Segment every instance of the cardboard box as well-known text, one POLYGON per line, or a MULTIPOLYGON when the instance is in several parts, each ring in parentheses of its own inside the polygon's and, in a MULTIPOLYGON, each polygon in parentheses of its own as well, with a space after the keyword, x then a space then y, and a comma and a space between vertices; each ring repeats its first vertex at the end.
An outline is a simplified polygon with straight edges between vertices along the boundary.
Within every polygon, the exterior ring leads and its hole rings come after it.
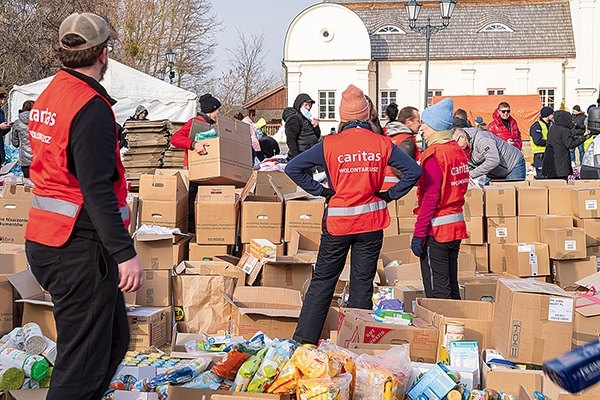
POLYGON ((573 217, 569 215, 547 215, 543 216, 539 216, 537 224, 539 229, 539 236, 542 242, 547 242, 549 238, 544 235, 546 234, 545 230, 551 228, 569 228, 573 227, 573 217))
POLYGON ((188 151, 189 175, 189 180, 214 185, 234 185, 239 188, 245 185, 252 173, 252 150, 248 124, 219 115, 215 126, 197 120, 193 122, 190 134, 192 139, 197 132, 207 131, 213 128, 217 130, 218 138, 204 139, 208 145, 206 155, 200 155, 194 151, 188 151))
POLYGON ((141 174, 139 182, 139 199, 144 200, 150 200, 172 202, 176 202, 179 200, 188 198, 188 190, 185 183, 185 180, 182 174, 183 171, 166 169, 156 169, 151 173, 141 174))
POLYGON ((565 291, 552 284, 532 280, 512 279, 498 279, 494 317, 493 343, 492 347, 499 351, 507 360, 518 363, 525 363, 541 365, 544 361, 555 357, 569 351, 571 346, 573 323, 574 299, 565 291))
POLYGON ((216 257, 216 256, 230 254, 231 252, 231 245, 201 245, 194 242, 190 240, 189 247, 189 257, 188 257, 190 261, 210 261, 216 257))
POLYGON ((577 287, 576 282, 597 272, 597 260, 596 256, 592 256, 585 259, 577 260, 552 260, 552 271, 555 283, 563 289, 570 287, 577 287))
POLYGON ((276 245, 265 239, 261 239, 255 238, 250 240, 249 249, 249 253, 260 261, 260 262, 275 261, 277 254, 277 249, 276 245))
POLYGON ((290 289, 269 287, 236 287, 232 297, 225 295, 225 299, 233 305, 233 333, 248 339, 259 330, 272 338, 291 338, 295 330, 302 305, 300 291, 290 289))
POLYGON ((465 216, 465 220, 467 228, 467 232, 470 238, 462 240, 461 244, 480 245, 485 244, 485 237, 484 222, 485 218, 482 216, 475 216, 473 217, 465 216))
POLYGON ((187 258, 187 254, 189 243, 192 237, 188 235, 152 234, 147 234, 137 233, 134 239, 134 245, 141 263, 144 268, 149 269, 166 269, 170 270, 176 265, 187 258))
POLYGON ((0 337, 9 332, 15 327, 15 320, 14 322, 15 314, 15 297, 13 293, 13 287, 8 280, 6 275, 0 275, 0 337))
POLYGON ((548 191, 547 187, 541 186, 536 186, 532 187, 517 187, 517 215, 522 216, 534 216, 546 214, 548 213, 548 191))
POLYGON ((311 196, 305 193, 292 194, 285 195, 285 216, 284 241, 289 243, 292 239, 292 231, 295 230, 305 236, 310 238, 314 241, 319 242, 322 231, 322 223, 325 206, 324 198, 311 196))
MULTIPOLYGON (((477 340, 480 350, 489 347, 492 339, 493 325, 494 305, 488 302, 476 301, 421 298, 417 299, 414 312, 416 316, 422 319, 433 326, 438 330, 440 347, 443 342, 444 330, 445 324, 450 321, 455 321, 464 323, 464 340, 477 340)), ((439 351, 436 359, 439 360, 439 351)))
POLYGON ((600 336, 600 295, 596 294, 597 295, 591 295, 577 296, 576 301, 573 329, 573 346, 581 346, 599 338, 600 336))
POLYGON ((563 179, 543 179, 539 180, 530 180, 529 182, 529 186, 536 186, 549 187, 547 188, 554 187, 563 187, 567 186, 567 182, 563 179))
POLYGON ((144 272, 144 283, 136 293, 136 304, 148 307, 166 307, 171 305, 171 270, 158 270, 146 269, 144 272))
POLYGON ((23 303, 23 313, 22 320, 23 324, 30 322, 36 322, 40 327, 45 336, 51 340, 56 342, 57 334, 53 313, 53 305, 51 295, 42 288, 31 271, 28 269, 6 277, 21 297, 22 298, 15 301, 17 303, 23 303))
POLYGON ((398 217, 397 210, 397 204, 396 200, 394 200, 387 204, 388 211, 390 215, 390 217, 398 217))
POLYGON ((517 217, 487 217, 487 240, 489 244, 496 244, 513 243, 517 242, 517 217))
POLYGON ((538 222, 538 216, 517 216, 517 238, 518 242, 537 242, 541 241, 540 236, 538 222))
POLYGON ((140 307, 127 312, 130 334, 130 339, 129 350, 142 350, 152 346, 160 346, 167 342, 167 329, 171 329, 167 321, 167 308, 162 308, 140 307))
POLYGON ((489 269, 488 268, 489 263, 488 256, 488 248, 487 244, 481 245, 465 245, 461 244, 460 249, 461 252, 473 254, 475 258, 476 272, 483 272, 487 273, 489 269))
POLYGON ((586 188, 574 187, 572 190, 573 215, 580 218, 597 218, 600 216, 598 212, 600 200, 600 188, 586 188))
POLYGON ((311 263, 316 263, 319 247, 320 241, 316 241, 292 229, 291 236, 291 240, 288 244, 287 249, 287 255, 293 256, 303 261, 311 263))
POLYGON ((435 362, 438 343, 438 330, 418 318, 413 319, 414 326, 405 326, 375 322, 372 317, 373 311, 353 309, 340 309, 337 344, 347 348, 353 343, 382 344, 390 344, 397 345, 409 343, 411 360, 421 362, 435 362))
POLYGON ((494 302, 497 283, 497 279, 476 278, 478 279, 469 280, 463 283, 464 291, 464 300, 481 301, 494 302))
POLYGON ((585 246, 585 233, 583 229, 579 228, 550 228, 545 230, 544 237, 546 242, 549 244, 550 258, 562 260, 563 259, 571 259, 586 258, 587 254, 585 246))
POLYGON ((479 188, 469 188, 465 195, 465 203, 463 207, 463 212, 466 217, 484 217, 484 199, 483 190, 479 188))
POLYGON ((0 197, 0 243, 25 244, 24 236, 27 222, 29 217, 29 212, 33 199, 33 194, 30 186, 16 185, 7 185, 3 188, 2 197, 0 197))
POLYGON ((248 276, 247 281, 248 285, 253 286, 261 286, 292 289, 301 291, 305 285, 312 277, 313 267, 312 263, 303 261, 292 256, 279 256, 274 260, 262 262, 259 261, 248 276))
POLYGON ((275 183, 271 179, 271 186, 278 195, 272 196, 259 196, 251 194, 256 185, 257 174, 253 174, 244 188, 241 195, 241 239, 242 243, 249 243, 252 238, 264 238, 276 244, 281 243, 283 222, 283 196, 279 191, 275 183))
POLYGON ((516 191, 514 187, 502 186, 489 186, 485 188, 485 215, 488 217, 514 217, 517 215, 516 196, 516 191))
POLYGON ((499 180, 491 180, 489 184, 489 186, 503 187, 501 186, 514 188, 521 187, 528 187, 532 181, 527 180, 519 181, 508 181, 501 179, 499 180))
POLYGON ((391 292, 392 298, 396 299, 400 301, 404 304, 404 309, 406 312, 413 313, 413 309, 414 303, 417 298, 425 297, 424 289, 423 285, 399 285, 395 286, 379 286, 376 291, 383 291, 384 293, 391 292))
POLYGON ((507 262, 506 257, 505 244, 489 244, 489 271, 495 273, 502 273, 507 272, 507 262))
POLYGON ((384 268, 384 272, 387 284, 387 285, 391 286, 395 286, 404 282, 415 282, 422 281, 421 271, 421 267, 419 262, 415 263, 402 264, 391 266, 387 266, 384 268))
POLYGON ((144 200, 140 200, 139 206, 140 210, 139 215, 139 224, 154 225, 170 228, 179 228, 183 233, 187 232, 188 222, 188 198, 183 198, 176 201, 166 201, 144 200))
POLYGON ((465 277, 470 277, 475 276, 476 272, 476 265, 475 256, 471 253, 459 252, 457 261, 458 263, 458 278, 465 277))
POLYGON ((0 243, 0 274, 13 274, 28 269, 28 263, 25 251, 25 248, 23 244, 0 243))
POLYGON ((549 214, 562 215, 573 215, 573 203, 571 191, 572 191, 572 187, 564 185, 562 186, 549 186, 548 188, 549 214))
POLYGON ((235 392, 219 390, 203 390, 184 387, 181 385, 171 385, 168 390, 168 398, 171 400, 290 400, 290 394, 273 394, 261 393, 235 392))
POLYGON ((406 195, 401 198, 396 200, 397 208, 397 217, 413 217, 414 215, 413 211, 418 205, 418 201, 416 193, 417 192, 416 188, 412 188, 406 195))
POLYGON ((585 233, 586 239, 586 247, 600 246, 600 218, 588 219, 574 218, 574 224, 576 227, 583 228, 585 233))
POLYGON ((491 370, 486 363, 482 363, 482 387, 490 388, 507 393, 519 393, 519 386, 522 385, 529 393, 533 393, 535 391, 542 391, 543 385, 543 372, 540 370, 521 370, 517 369, 513 370, 505 369, 499 369, 491 370))
POLYGON ((398 220, 398 233, 401 234, 411 234, 414 232, 414 228, 416 221, 416 216, 411 216, 413 217, 399 217, 398 220))
POLYGON ((596 256, 596 257, 600 257, 600 246, 595 246, 591 247, 587 247, 586 250, 587 257, 596 256))
POLYGON ((195 206, 196 243, 200 244, 213 245, 217 244, 224 245, 232 245, 236 243, 236 232, 238 212, 238 200, 234 186, 199 186, 195 206))
POLYGON ((130 209, 130 222, 128 230, 131 236, 136 231, 138 227, 139 217, 139 197, 138 193, 134 193, 128 192, 126 200, 128 205, 130 209))
POLYGON ((257 178, 257 182, 255 190, 255 194, 259 196, 276 196, 277 192, 272 187, 270 180, 274 182, 279 192, 285 195, 298 192, 300 190, 296 184, 289 178, 285 172, 281 171, 256 171, 257 178))
POLYGON ((548 244, 536 242, 530 243, 509 243, 505 245, 507 273, 521 277, 547 276, 551 275, 549 256, 548 244))
POLYGON ((397 217, 390 217, 390 223, 387 228, 384 228, 383 231, 384 237, 391 236, 396 236, 400 233, 399 230, 399 221, 397 217))
POLYGON ((175 274, 198 275, 216 275, 232 277, 236 279, 236 286, 244 286, 246 279, 246 273, 237 266, 239 259, 236 257, 228 255, 220 255, 209 261, 204 260, 198 261, 182 261, 175 269, 175 274))

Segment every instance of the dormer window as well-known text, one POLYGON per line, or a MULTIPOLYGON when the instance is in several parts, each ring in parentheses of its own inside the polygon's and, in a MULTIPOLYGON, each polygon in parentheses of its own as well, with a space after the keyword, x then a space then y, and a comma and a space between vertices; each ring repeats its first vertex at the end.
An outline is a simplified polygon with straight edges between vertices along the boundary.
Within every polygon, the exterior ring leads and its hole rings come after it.
POLYGON ((507 26, 503 24, 499 23, 493 23, 484 27, 480 32, 512 32, 514 31, 507 26))
POLYGON ((399 27, 389 25, 391 26, 386 26, 379 28, 376 32, 376 34, 404 34, 405 32, 398 28, 399 27))

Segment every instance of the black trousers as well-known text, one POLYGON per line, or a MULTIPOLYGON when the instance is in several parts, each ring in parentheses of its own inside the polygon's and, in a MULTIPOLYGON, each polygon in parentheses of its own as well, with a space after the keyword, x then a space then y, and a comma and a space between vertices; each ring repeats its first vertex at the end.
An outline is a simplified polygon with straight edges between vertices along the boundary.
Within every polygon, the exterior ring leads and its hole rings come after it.
POLYGON ((127 350, 129 341, 129 330, 123 295, 118 288, 118 266, 99 241, 93 239, 95 234, 88 232, 90 237, 73 236, 61 248, 53 248, 29 241, 26 242, 26 253, 32 272, 42 286, 51 293, 54 306, 53 310, 57 331, 57 357, 52 376, 47 400, 94 400, 101 399, 127 350))
POLYGON ((533 154, 533 165, 535 169, 536 175, 536 179, 543 179, 542 170, 543 165, 544 153, 535 153, 537 154, 533 154))
POLYGON ((373 281, 377 268, 377 263, 383 240, 383 230, 373 232, 340 236, 332 236, 324 229, 322 235, 314 273, 308 290, 306 294, 296 330, 293 339, 302 344, 317 344, 334 294, 336 284, 344 267, 348 252, 351 251, 350 289, 349 293, 348 308, 372 309, 373 281))
POLYGON ((197 196, 198 189, 199 183, 190 181, 189 184, 188 210, 188 233, 195 233, 195 200, 197 196))
POLYGON ((451 242, 443 243, 436 241, 431 235, 426 238, 425 252, 420 259, 422 277, 426 296, 427 298, 460 299, 458 280, 458 256, 461 240, 456 240, 451 242))

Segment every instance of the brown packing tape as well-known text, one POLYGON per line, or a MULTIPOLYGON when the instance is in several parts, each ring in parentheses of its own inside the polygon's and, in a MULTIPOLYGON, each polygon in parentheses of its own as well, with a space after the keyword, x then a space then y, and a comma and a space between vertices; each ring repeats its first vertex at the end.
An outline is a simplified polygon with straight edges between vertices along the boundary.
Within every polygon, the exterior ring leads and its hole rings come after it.
POLYGON ((504 215, 503 204, 497 204, 496 206, 497 214, 502 218, 504 215))

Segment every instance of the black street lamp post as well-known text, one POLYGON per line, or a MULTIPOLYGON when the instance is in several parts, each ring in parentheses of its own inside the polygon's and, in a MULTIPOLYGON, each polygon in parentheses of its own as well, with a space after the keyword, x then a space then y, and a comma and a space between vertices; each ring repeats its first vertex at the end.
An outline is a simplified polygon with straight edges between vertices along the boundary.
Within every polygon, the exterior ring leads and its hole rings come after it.
POLYGON ((424 81, 424 109, 428 107, 428 100, 429 90, 428 86, 429 74, 429 65, 430 43, 431 36, 446 28, 449 24, 453 12, 456 5, 456 0, 439 0, 442 21, 442 25, 431 25, 431 17, 427 17, 427 24, 423 26, 417 26, 416 23, 420 12, 421 6, 418 0, 409 0, 405 6, 409 23, 409 26, 411 30, 425 36, 426 40, 425 76, 424 81))
POLYGON ((171 49, 166 54, 167 61, 169 69, 169 78, 170 84, 173 84, 173 80, 175 76, 174 65, 175 56, 175 52, 171 49))

